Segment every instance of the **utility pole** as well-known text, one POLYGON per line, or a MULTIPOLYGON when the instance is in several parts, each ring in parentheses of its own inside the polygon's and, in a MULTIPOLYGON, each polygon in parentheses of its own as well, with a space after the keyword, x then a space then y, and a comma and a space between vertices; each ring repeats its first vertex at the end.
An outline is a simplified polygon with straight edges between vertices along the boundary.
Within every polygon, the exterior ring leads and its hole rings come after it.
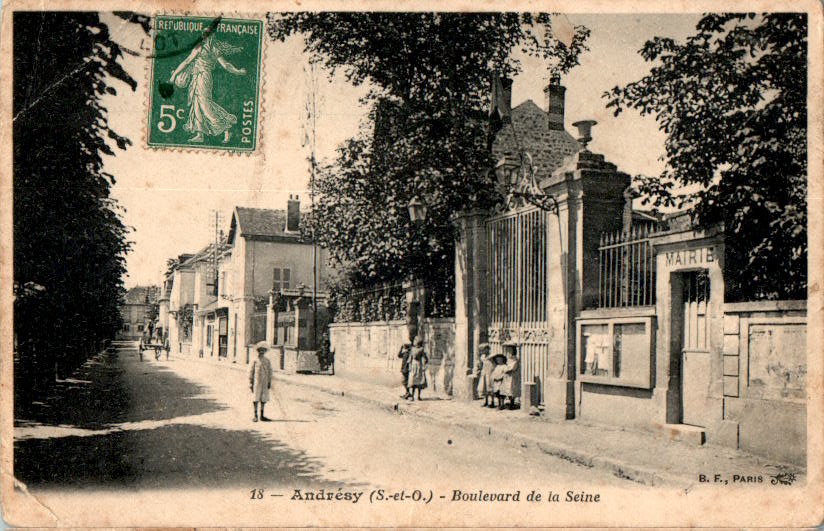
POLYGON ((213 257, 213 270, 214 276, 213 280, 214 284, 214 294, 216 298, 218 295, 218 258, 219 236, 219 212, 216 208, 215 213, 215 237, 213 257))
POLYGON ((217 297, 219 292, 218 282, 219 276, 218 268, 219 252, 222 231, 221 226, 223 217, 218 209, 214 209, 214 225, 209 229, 213 228, 214 236, 214 246, 210 261, 210 267, 213 273, 212 278, 213 283, 212 286, 214 296, 217 297))
POLYGON ((317 104, 316 100, 317 84, 317 75, 314 62, 310 62, 309 83, 309 92, 306 103, 307 121, 306 127, 310 129, 311 135, 308 139, 310 147, 310 195, 311 209, 310 213, 311 233, 313 248, 313 292, 312 296, 313 312, 313 347, 317 350, 317 286, 318 282, 317 275, 317 242, 315 230, 315 189, 314 189, 316 169, 316 124, 317 104))

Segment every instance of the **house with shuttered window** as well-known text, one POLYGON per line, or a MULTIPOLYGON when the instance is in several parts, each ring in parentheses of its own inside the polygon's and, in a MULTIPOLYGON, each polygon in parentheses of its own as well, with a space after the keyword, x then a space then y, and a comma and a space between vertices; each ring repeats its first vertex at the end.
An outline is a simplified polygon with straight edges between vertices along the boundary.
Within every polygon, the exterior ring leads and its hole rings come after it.
MULTIPOLYGON (((315 252, 311 239, 302 229, 299 197, 290 195, 286 210, 234 207, 227 239, 230 250, 220 262, 216 310, 226 317, 225 331, 226 355, 231 361, 247 363, 252 357, 253 344, 266 339, 267 315, 271 292, 277 293, 302 286, 310 293, 313 288, 313 256, 317 270, 318 291, 325 291, 327 275, 327 252, 319 246, 315 252)), ((218 342, 223 338, 215 338, 218 342)))

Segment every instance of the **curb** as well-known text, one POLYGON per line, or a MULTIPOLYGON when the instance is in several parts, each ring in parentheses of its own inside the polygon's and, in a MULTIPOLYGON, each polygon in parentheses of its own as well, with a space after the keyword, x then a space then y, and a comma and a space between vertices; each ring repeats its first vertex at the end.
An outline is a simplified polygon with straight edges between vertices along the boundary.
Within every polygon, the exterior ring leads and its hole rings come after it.
MULTIPOLYGON (((538 450, 543 453, 588 468, 592 468, 604 471, 616 477, 649 486, 667 485, 687 491, 695 485, 695 481, 657 468, 637 464, 612 457, 603 457, 552 439, 542 439, 534 436, 498 428, 479 422, 443 418, 431 412, 408 408, 405 402, 401 401, 365 395, 363 390, 357 391, 331 389, 322 383, 303 380, 297 375, 277 371, 273 371, 273 378, 285 384, 310 388, 329 395, 367 404, 389 413, 414 416, 418 419, 446 428, 456 428, 480 438, 490 438, 515 444, 523 448, 538 450)), ((204 359, 174 355, 174 359, 242 372, 246 371, 246 365, 228 362, 224 364, 204 359)))
POLYGON ((203 364, 209 366, 217 368, 226 368, 240 372, 246 372, 247 364, 242 364, 234 363, 230 361, 225 362, 210 361, 206 358, 193 358, 177 355, 172 355, 171 357, 176 360, 193 363, 203 364))
POLYGON ((277 373, 273 373, 274 378, 285 383, 311 388, 335 396, 372 405, 390 413, 410 415, 443 427, 456 428, 480 437, 489 437, 501 441, 516 443, 525 448, 537 449, 545 454, 589 468, 593 468, 606 471, 619 478, 626 479, 643 485, 654 486, 665 484, 686 488, 692 483, 677 475, 607 457, 600 457, 552 440, 544 440, 521 434, 495 429, 488 425, 474 422, 456 422, 452 420, 443 419, 429 413, 401 407, 400 402, 388 403, 383 400, 362 395, 356 392, 352 393, 327 388, 313 382, 302 382, 277 373))

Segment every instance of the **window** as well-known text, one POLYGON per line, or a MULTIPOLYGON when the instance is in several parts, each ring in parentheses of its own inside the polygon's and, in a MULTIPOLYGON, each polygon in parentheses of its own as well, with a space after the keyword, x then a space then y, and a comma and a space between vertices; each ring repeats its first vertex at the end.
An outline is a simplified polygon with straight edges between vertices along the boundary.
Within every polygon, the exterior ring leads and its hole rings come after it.
POLYGON ((267 315, 266 313, 258 314, 257 313, 252 316, 252 331, 250 343, 253 344, 266 339, 266 329, 267 315))
POLYGON ((654 343, 652 339, 653 317, 620 317, 622 318, 583 319, 578 322, 578 369, 580 381, 586 382, 649 389, 651 385, 651 363, 654 343))
POLYGON ((212 341, 213 325, 207 325, 206 330, 206 346, 209 347, 212 345, 212 341))
POLYGON ((277 293, 282 289, 286 289, 290 288, 290 280, 291 272, 289 268, 274 268, 273 273, 273 290, 277 293))
POLYGON ((683 350, 708 352, 708 308, 710 289, 710 282, 707 270, 684 273, 683 296, 683 313, 684 317, 683 330, 683 350))
POLYGON ((144 325, 138 325, 138 331, 141 332, 144 330, 144 325))

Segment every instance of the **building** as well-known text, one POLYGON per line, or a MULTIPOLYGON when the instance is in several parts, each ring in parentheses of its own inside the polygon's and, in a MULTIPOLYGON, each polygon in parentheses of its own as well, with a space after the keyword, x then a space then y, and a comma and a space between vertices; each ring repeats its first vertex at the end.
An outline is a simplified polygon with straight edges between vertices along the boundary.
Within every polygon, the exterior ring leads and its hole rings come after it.
POLYGON ((196 255, 190 254, 180 254, 167 274, 169 278, 168 311, 168 338, 171 352, 188 353, 191 348, 193 321, 192 316, 194 296, 194 270, 189 261, 196 255))
POLYGON ((158 286, 135 286, 127 291, 121 304, 120 311, 123 322, 122 328, 117 335, 117 339, 126 340, 138 340, 151 322, 152 328, 157 315, 159 290, 158 286))
MULTIPOLYGON (((286 210, 239 207, 234 208, 226 239, 215 248, 215 244, 209 244, 195 254, 181 255, 167 277, 169 287, 170 342, 173 353, 245 363, 251 359, 253 345, 260 341, 276 342, 273 315, 274 293, 295 297, 295 290, 303 290, 311 297, 314 279, 318 280, 317 292, 325 291, 327 274, 327 252, 315 247, 302 230, 299 198, 290 196, 286 210)), ((282 340, 296 349, 302 344, 298 340, 301 334, 305 337, 309 329, 302 317, 303 326, 290 335, 281 328, 282 340)))
POLYGON ((224 308, 228 321, 227 325, 228 355, 234 361, 248 362, 252 346, 256 343, 267 339, 267 312, 270 302, 270 293, 302 286, 311 293, 317 277, 317 292, 326 290, 327 266, 327 251, 315 246, 302 230, 299 198, 290 196, 286 210, 264 209, 236 207, 233 212, 226 243, 231 249, 231 257, 221 262, 217 308, 224 308))
MULTIPOLYGON (((630 178, 602 155, 589 151, 592 121, 576 122, 577 140, 564 129, 565 90, 555 78, 546 89, 546 112, 531 100, 510 109, 511 83, 503 79, 494 84, 490 122, 494 136, 491 146, 497 183, 504 199, 491 210, 469 209, 456 214, 455 315, 451 322, 423 323, 426 348, 435 354, 436 387, 457 399, 474 399, 476 355, 480 343, 489 343, 492 353, 500 352, 505 341, 517 343, 521 362, 521 408, 558 420, 574 419, 658 432, 663 436, 744 449, 783 462, 803 463, 806 457, 806 301, 725 302, 724 271, 725 237, 722 228, 696 229, 684 215, 665 219, 647 212, 634 211, 628 194, 630 178), (782 433, 783 444, 775 444, 769 430, 782 433)), ((335 323, 330 328, 339 373, 370 377, 397 374, 396 352, 404 338, 405 322, 396 318, 373 322, 335 323)), ((421 298, 409 291, 407 301, 421 298)))
POLYGON ((173 278, 172 271, 171 269, 162 275, 160 285, 158 300, 158 311, 157 326, 161 328, 161 332, 167 337, 169 333, 169 314, 170 298, 173 285, 173 278))
POLYGON ((214 306, 217 300, 216 268, 230 250, 224 242, 217 245, 213 243, 206 246, 193 254, 180 255, 174 265, 166 275, 169 288, 168 303, 170 320, 169 339, 172 353, 203 356, 205 352, 212 354, 211 335, 206 334, 207 328, 215 318, 214 306))

